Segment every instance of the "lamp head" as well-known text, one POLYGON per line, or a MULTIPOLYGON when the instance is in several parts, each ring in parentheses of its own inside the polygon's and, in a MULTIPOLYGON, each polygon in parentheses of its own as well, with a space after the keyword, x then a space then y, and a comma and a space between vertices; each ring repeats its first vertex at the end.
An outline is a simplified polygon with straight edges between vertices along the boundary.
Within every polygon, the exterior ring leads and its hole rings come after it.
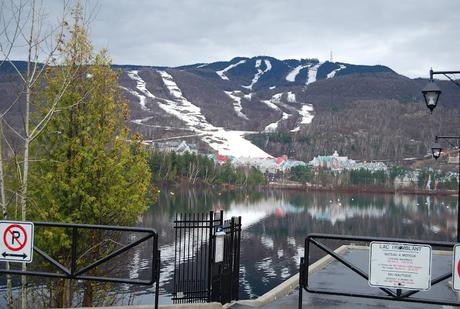
POLYGON ((437 105, 438 100, 441 93, 441 91, 437 84, 432 81, 431 81, 423 88, 422 92, 427 106, 430 109, 431 113, 433 110, 437 105))
POLYGON ((442 148, 439 143, 434 143, 431 147, 432 154, 433 156, 436 160, 440 157, 442 150, 442 148))

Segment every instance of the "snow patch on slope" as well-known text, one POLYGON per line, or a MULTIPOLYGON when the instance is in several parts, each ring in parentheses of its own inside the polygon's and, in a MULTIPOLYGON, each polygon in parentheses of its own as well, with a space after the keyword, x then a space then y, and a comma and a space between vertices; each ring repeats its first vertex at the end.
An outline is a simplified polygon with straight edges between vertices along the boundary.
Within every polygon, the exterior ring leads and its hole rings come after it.
POLYGON ((139 74, 138 70, 133 70, 128 72, 128 76, 133 80, 136 81, 136 87, 137 91, 133 90, 123 87, 121 88, 127 91, 133 95, 138 97, 139 99, 139 105, 140 103, 142 109, 148 112, 148 108, 146 106, 146 97, 152 98, 156 98, 147 90, 145 81, 139 76, 139 74))
POLYGON ((210 136, 204 137, 203 140, 207 142, 209 146, 217 151, 222 155, 238 157, 263 158, 271 158, 271 156, 244 138, 244 135, 248 133, 253 133, 255 132, 235 131, 228 131, 220 128, 215 132, 211 132, 210 136))
POLYGON ((289 72, 285 79, 290 82, 295 82, 295 80, 297 76, 300 72, 301 70, 310 66, 311 65, 299 65, 291 71, 289 72))
POLYGON ((237 94, 241 94, 241 91, 224 91, 232 100, 234 109, 238 116, 238 117, 242 118, 246 120, 249 120, 247 116, 243 113, 242 112, 241 100, 242 98, 238 96, 237 95, 237 94))
POLYGON ((265 104, 270 108, 277 111, 280 111, 279 107, 273 103, 272 104, 271 100, 261 100, 261 102, 265 104))
POLYGON ((322 63, 319 63, 311 67, 309 67, 308 74, 308 78, 306 84, 307 85, 308 85, 316 81, 317 71, 319 67, 322 63))
POLYGON ((296 132, 300 130, 300 125, 310 124, 314 116, 313 110, 313 105, 305 103, 301 103, 297 102, 296 94, 292 92, 287 92, 286 99, 288 103, 294 103, 303 104, 299 111, 299 109, 291 105, 285 103, 281 101, 281 99, 284 93, 278 93, 273 95, 270 100, 262 100, 261 102, 265 104, 274 110, 279 111, 283 113, 281 118, 276 122, 267 125, 264 129, 265 132, 275 132, 278 127, 280 122, 287 119, 293 115, 298 114, 299 118, 297 125, 291 132, 296 132), (289 112, 287 113, 279 108, 281 107, 289 112))
MULTIPOLYGON (((210 147, 224 155, 239 157, 266 158, 271 156, 244 138, 244 135, 253 132, 235 131, 228 131, 220 127, 216 127, 208 122, 202 113, 200 108, 189 101, 183 96, 182 92, 170 74, 165 71, 158 71, 166 87, 171 95, 174 99, 161 98, 153 96, 145 87, 145 82, 139 76, 137 71, 132 71, 128 75, 131 79, 136 80, 139 97, 150 97, 158 104, 161 109, 183 121, 188 127, 188 129, 202 135, 202 139, 209 144, 210 147)), ((148 118, 137 120, 139 124, 148 118)))
POLYGON ((271 100, 261 100, 261 102, 265 104, 270 108, 276 111, 280 111, 280 108, 275 104, 279 104, 281 101, 281 96, 284 94, 282 93, 278 93, 274 95, 269 99, 271 100))
POLYGON ((252 90, 252 87, 255 85, 262 75, 266 73, 271 70, 272 66, 270 61, 268 60, 264 60, 265 66, 266 64, 266 69, 264 70, 263 71, 260 67, 262 63, 262 61, 261 59, 257 59, 256 62, 255 67, 257 70, 257 72, 253 78, 250 85, 246 86, 241 86, 247 89, 252 90))
POLYGON ((309 124, 311 123, 313 118, 314 118, 314 112, 313 114, 314 108, 313 110, 313 105, 309 104, 304 104, 300 110, 298 111, 300 118, 300 122, 298 122, 298 126, 291 130, 291 132, 296 132, 300 130, 300 126, 302 125, 309 124))
POLYGON ((283 114, 281 118, 276 122, 270 124, 265 127, 264 130, 266 132, 276 132, 277 129, 280 122, 287 119, 291 116, 293 115, 289 114, 286 114, 288 113, 283 112, 283 114))
POLYGON ((287 94, 287 101, 291 103, 296 103, 296 97, 295 93, 289 91, 287 94))
POLYGON ((233 64, 232 64, 220 71, 216 71, 216 72, 221 78, 221 79, 225 80, 229 80, 229 78, 224 74, 228 71, 237 66, 246 62, 246 60, 245 59, 233 64))
POLYGON ((166 112, 175 116, 186 123, 192 129, 196 130, 201 129, 205 129, 211 126, 202 114, 200 108, 190 102, 183 96, 181 91, 177 85, 174 81, 172 76, 165 71, 158 71, 165 85, 170 93, 175 99, 175 100, 164 99, 158 100, 159 106, 166 112))
POLYGON ((339 64, 339 68, 333 71, 328 74, 327 73, 327 78, 333 78, 336 74, 337 72, 346 68, 346 66, 341 64, 339 64))

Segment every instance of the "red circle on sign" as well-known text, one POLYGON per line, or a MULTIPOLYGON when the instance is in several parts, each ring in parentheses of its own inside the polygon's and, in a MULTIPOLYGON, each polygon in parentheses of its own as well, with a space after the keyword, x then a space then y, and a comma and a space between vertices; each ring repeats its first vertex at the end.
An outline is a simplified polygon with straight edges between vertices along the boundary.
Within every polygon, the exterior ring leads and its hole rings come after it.
POLYGON ((24 228, 20 225, 16 224, 12 224, 5 229, 3 236, 3 240, 6 247, 12 251, 18 251, 24 248, 27 242, 27 234, 24 228), (24 241, 21 243, 18 238, 15 237, 15 234, 11 230, 14 228, 18 228, 24 235, 24 241), (14 240, 11 242, 13 243, 15 239, 16 241, 19 245, 18 247, 13 247, 11 243, 10 245, 7 241, 7 235, 9 234, 13 237, 10 239, 14 240))
POLYGON ((459 277, 460 275, 460 259, 459 262, 457 264, 457 271, 459 277))

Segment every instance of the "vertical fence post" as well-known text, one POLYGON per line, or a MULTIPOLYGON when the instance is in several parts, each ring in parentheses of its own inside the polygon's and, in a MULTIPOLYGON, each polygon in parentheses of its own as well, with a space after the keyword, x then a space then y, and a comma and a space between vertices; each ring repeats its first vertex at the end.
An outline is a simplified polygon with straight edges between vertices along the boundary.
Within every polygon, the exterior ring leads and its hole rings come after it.
POLYGON ((209 239, 208 266, 208 284, 207 282, 208 290, 208 302, 211 302, 212 288, 212 283, 213 259, 214 245, 213 243, 214 239, 213 235, 214 231, 214 215, 213 211, 209 211, 209 239))
POLYGON ((239 277, 240 267, 240 245, 241 241, 242 225, 242 220, 241 216, 238 217, 237 234, 237 241, 235 251, 235 259, 234 263, 235 263, 233 271, 235 278, 234 284, 235 288, 234 294, 233 296, 235 300, 239 300, 239 281, 240 275, 239 277))
POLYGON ((304 257, 301 257, 300 259, 299 278, 299 290, 298 305, 298 309, 302 309, 303 293, 304 274, 304 257))
POLYGON ((73 227, 72 230, 72 240, 71 259, 71 275, 73 276, 75 274, 77 266, 77 244, 78 232, 76 227, 73 227))
MULTIPOLYGON (((158 250, 158 242, 156 241, 156 263, 155 267, 156 269, 156 278, 155 297, 155 309, 158 309, 159 303, 159 290, 160 280, 161 258, 161 252, 162 251, 158 250)), ((154 267, 153 264, 152 267, 154 267)))
POLYGON ((228 260, 229 264, 228 267, 231 274, 230 279, 231 277, 230 288, 230 293, 228 294, 231 298, 227 301, 231 301, 233 297, 234 293, 233 291, 234 285, 233 283, 234 269, 235 248, 234 244, 235 238, 235 230, 236 232, 235 225, 235 217, 232 217, 230 223, 230 242, 227 255, 228 260))

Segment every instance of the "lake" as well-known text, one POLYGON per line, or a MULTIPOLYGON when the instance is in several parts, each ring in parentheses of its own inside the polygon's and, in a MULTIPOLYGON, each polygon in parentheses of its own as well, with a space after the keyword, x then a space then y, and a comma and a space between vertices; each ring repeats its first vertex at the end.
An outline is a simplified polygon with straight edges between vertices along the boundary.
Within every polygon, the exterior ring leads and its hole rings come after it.
MULTIPOLYGON (((347 234, 357 236, 377 236, 430 240, 453 241, 456 236, 457 212, 457 198, 453 196, 432 196, 385 194, 369 194, 322 192, 309 192, 282 190, 246 191, 242 190, 226 191, 203 189, 170 189, 161 191, 157 204, 151 206, 144 216, 142 222, 142 226, 155 228, 159 234, 160 249, 162 250, 161 303, 171 302, 169 298, 173 288, 172 284, 174 267, 174 237, 173 222, 176 213, 199 213, 224 210, 224 217, 241 216, 243 229, 241 242, 240 299, 254 298, 265 293, 297 272, 300 259, 303 254, 305 237, 309 233, 347 234)), ((153 303, 152 289, 144 290, 136 288, 134 303, 153 303)))
MULTIPOLYGON (((156 229, 158 233, 161 252, 161 268, 160 303, 171 303, 171 294, 173 290, 174 256, 174 234, 173 223, 176 213, 204 213, 223 210, 226 219, 232 216, 242 216, 240 275, 240 299, 255 298, 265 293, 291 276, 298 272, 300 258, 303 254, 305 237, 310 233, 346 234, 357 236, 374 236, 447 241, 453 241, 456 237, 457 211, 457 196, 432 196, 385 194, 370 194, 273 190, 249 191, 242 190, 224 191, 217 189, 188 189, 161 190, 157 203, 151 206, 139 221, 139 225, 156 229)), ((147 278, 150 267, 148 258, 151 247, 135 248, 122 259, 118 271, 123 277, 138 278, 147 278)), ((114 303, 152 304, 154 302, 153 287, 116 284, 108 295, 114 299, 114 303)), ((4 306, 4 299, 0 299, 0 305, 4 306)), ((34 282, 44 282, 37 278, 34 282)), ((76 298, 76 305, 80 301, 76 298)))

